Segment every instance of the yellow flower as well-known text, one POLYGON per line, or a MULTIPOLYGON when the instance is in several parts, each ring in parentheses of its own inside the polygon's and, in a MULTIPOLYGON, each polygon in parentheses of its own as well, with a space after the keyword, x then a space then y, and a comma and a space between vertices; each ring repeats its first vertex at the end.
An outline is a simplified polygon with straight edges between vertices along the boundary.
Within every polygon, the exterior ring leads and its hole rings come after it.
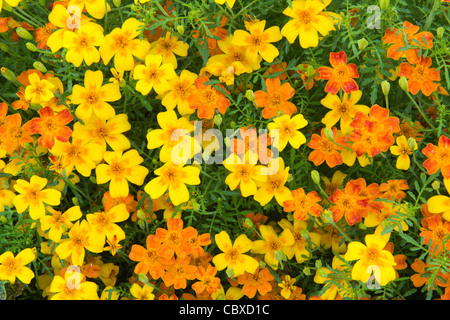
POLYGON ((292 117, 286 114, 276 117, 272 122, 268 124, 269 133, 270 137, 274 139, 274 145, 277 146, 278 144, 278 150, 280 151, 284 150, 288 143, 294 148, 297 149, 303 144, 306 143, 306 139, 304 135, 298 130, 306 126, 308 123, 300 113, 292 117))
POLYGON ((256 165, 256 161, 249 161, 250 157, 252 157, 252 152, 248 151, 245 155, 243 161, 240 157, 233 153, 225 160, 223 164, 226 169, 230 172, 226 178, 225 182, 231 190, 235 190, 239 186, 241 193, 245 198, 251 195, 255 195, 257 191, 257 186, 256 182, 264 183, 267 179, 267 175, 263 175, 263 169, 264 167, 260 165, 256 165))
POLYGON ((28 207, 30 216, 33 220, 37 220, 45 215, 45 204, 52 206, 60 205, 61 192, 53 189, 48 189, 42 190, 46 187, 48 180, 35 175, 33 175, 28 183, 26 180, 18 179, 13 187, 19 194, 14 197, 13 202, 18 213, 23 213, 28 207))
POLYGON ((358 260, 353 266, 352 271, 352 279, 361 281, 366 284, 370 277, 373 274, 377 283, 382 286, 395 279, 396 275, 394 267, 396 264, 393 255, 388 251, 384 249, 390 238, 390 232, 382 236, 380 232, 373 234, 365 235, 365 241, 366 245, 360 242, 355 241, 349 243, 347 253, 343 256, 347 261, 358 260))
POLYGON ((32 249, 28 248, 18 253, 14 258, 13 252, 7 251, 0 255, 0 280, 4 280, 8 281, 12 284, 16 283, 15 282, 16 278, 25 284, 29 284, 34 277, 34 272, 25 265, 30 264, 36 257, 35 253, 32 249))
POLYGON ((268 165, 268 169, 269 168, 276 165, 273 163, 277 162, 276 168, 277 167, 276 171, 267 176, 267 180, 262 183, 257 183, 258 189, 254 196, 254 199, 259 202, 261 206, 264 206, 271 201, 274 196, 278 204, 282 207, 284 202, 288 200, 292 199, 291 190, 285 186, 289 175, 289 167, 285 167, 283 158, 279 157, 276 159, 271 159, 268 165))
POLYGON ((275 270, 278 269, 279 263, 279 257, 276 256, 281 252, 287 256, 289 248, 295 244, 295 240, 291 231, 292 230, 287 229, 283 230, 280 234, 277 234, 273 227, 269 225, 260 225, 260 231, 262 239, 260 240, 255 240, 251 249, 252 253, 260 254, 264 254, 264 260, 269 266, 275 270))
POLYGON ((187 70, 183 69, 178 77, 176 74, 169 82, 169 88, 162 96, 161 103, 165 106, 167 110, 173 110, 176 106, 179 114, 183 116, 193 114, 196 110, 190 107, 188 98, 192 91, 194 86, 194 83, 197 78, 197 74, 194 73, 187 70))
POLYGON ((102 184, 110 182, 109 187, 110 194, 113 198, 126 197, 129 195, 129 188, 128 181, 139 186, 143 184, 145 178, 150 171, 145 167, 140 165, 144 160, 134 148, 124 153, 121 151, 106 151, 104 154, 104 159, 107 164, 102 163, 97 165, 96 170, 97 183, 102 184))
POLYGON ((63 234, 67 232, 73 225, 72 221, 76 221, 82 217, 82 213, 79 206, 73 206, 67 210, 63 213, 52 208, 47 208, 47 209, 51 215, 46 215, 40 218, 40 226, 43 231, 48 231, 48 238, 54 242, 59 243, 63 234))
POLYGON ((145 57, 145 65, 139 64, 134 69, 133 78, 137 80, 136 86, 136 90, 140 92, 144 95, 148 95, 153 88, 157 94, 163 94, 170 89, 169 81, 176 76, 173 65, 170 63, 163 63, 162 59, 163 59, 162 55, 152 55, 150 54, 145 57))
POLYGON ((406 138, 404 135, 397 137, 396 140, 397 145, 392 146, 391 145, 390 150, 392 154, 398 156, 396 163, 396 168, 402 170, 408 170, 410 166, 410 160, 409 156, 413 153, 413 151, 417 150, 418 148, 417 144, 414 141, 412 149, 406 138))
POLYGON ((332 17, 327 16, 323 12, 326 6, 321 0, 294 0, 292 3, 292 7, 287 7, 282 13, 292 18, 281 30, 282 35, 287 39, 289 43, 293 43, 297 36, 299 37, 299 41, 302 48, 316 47, 319 42, 319 32, 322 36, 326 36, 330 31, 335 30, 332 17))
MULTIPOLYGON (((385 202, 380 210, 375 211, 369 210, 368 214, 364 219, 364 225, 368 227, 373 227, 381 225, 384 221, 394 215, 394 217, 400 213, 403 215, 406 215, 407 209, 404 204, 395 204, 391 202, 385 202)), ((404 232, 408 230, 409 228, 408 224, 402 219, 399 224, 401 225, 401 230, 404 232)), ((396 225, 394 228, 395 232, 399 230, 399 225, 396 225)))
POLYGON ((117 71, 128 71, 133 69, 135 64, 135 57, 141 60, 144 60, 146 55, 150 48, 150 43, 145 40, 135 39, 140 34, 140 30, 145 24, 134 18, 128 18, 123 24, 121 28, 117 27, 112 32, 105 36, 103 44, 100 46, 99 51, 101 58, 106 66, 114 56, 114 66, 117 71))
POLYGON ((252 249, 252 241, 244 234, 242 234, 235 239, 234 243, 232 243, 227 231, 222 231, 215 235, 215 241, 218 247, 223 252, 214 256, 212 261, 219 271, 225 269, 225 268, 232 269, 232 276, 236 277, 245 273, 244 272, 254 273, 259 266, 258 260, 246 254, 244 254, 252 249))
POLYGON ((68 7, 73 6, 78 6, 81 13, 82 12, 84 8, 93 18, 98 19, 102 19, 105 15, 106 11, 110 11, 110 7, 108 3, 106 3, 102 0, 70 0, 68 6, 68 7))
POLYGON ((30 83, 25 89, 25 99, 30 101, 30 103, 35 104, 39 104, 44 102, 48 102, 49 100, 53 98, 54 94, 52 90, 54 86, 51 82, 45 79, 41 79, 37 73, 32 73, 27 77, 30 83))
POLYGON ((6 189, 0 189, 0 212, 6 211, 5 210, 5 206, 11 209, 13 206, 13 200, 16 195, 15 194, 13 191, 6 189))
POLYGON ((156 199, 161 197, 168 189, 170 201, 176 206, 188 201, 190 197, 186 184, 191 185, 196 185, 200 184, 200 180, 199 176, 200 172, 200 168, 193 166, 186 166, 182 163, 178 164, 174 164, 173 162, 167 162, 161 167, 155 170, 154 173, 158 176, 150 181, 144 188, 145 192, 150 195, 151 199, 156 199))
MULTIPOLYGON (((450 197, 447 195, 437 195, 430 197, 427 202, 428 209, 430 213, 437 214, 441 214, 442 218, 448 221, 450 221, 450 197)), ((444 177, 443 182, 448 194, 450 194, 450 179, 445 179, 444 177)))
POLYGON ((128 120, 128 116, 125 114, 118 114, 107 120, 98 119, 94 114, 89 121, 83 124, 80 122, 75 122, 72 137, 82 140, 85 144, 92 144, 97 148, 102 151, 102 155, 107 149, 107 144, 115 151, 123 151, 129 149, 131 145, 129 140, 123 133, 131 129, 131 125, 128 120))
POLYGON ((176 55, 184 57, 187 56, 189 45, 178 39, 178 37, 172 35, 170 32, 166 31, 165 35, 157 40, 151 43, 151 47, 149 53, 153 55, 162 55, 162 63, 169 63, 173 65, 174 69, 176 69, 178 65, 176 55))
POLYGON ((279 27, 275 26, 269 28, 265 30, 266 21, 262 20, 251 25, 248 31, 242 30, 236 30, 234 33, 233 44, 246 47, 246 56, 251 63, 257 63, 259 56, 266 61, 270 63, 279 55, 278 49, 271 43, 276 42, 282 39, 279 27))
POLYGON ((154 300, 155 296, 153 293, 154 288, 151 286, 143 283, 143 287, 139 286, 136 282, 131 286, 130 291, 131 295, 137 299, 135 300, 154 300))
POLYGON ((68 50, 65 56, 66 61, 71 63, 78 68, 84 60, 87 66, 100 61, 100 55, 96 47, 100 46, 103 42, 104 37, 103 33, 103 29, 100 25, 90 22, 82 26, 74 32, 65 32, 63 36, 63 47, 67 48, 68 50))
POLYGON ((227 5, 231 8, 233 8, 234 5, 236 0, 214 0, 215 2, 216 3, 222 5, 225 3, 227 3, 227 5))
POLYGON ((86 218, 89 224, 90 229, 89 238, 92 244, 103 249, 106 239, 112 240, 115 236, 120 239, 125 239, 125 234, 123 230, 115 223, 126 221, 129 217, 129 213, 124 203, 117 205, 107 211, 101 211, 91 214, 87 214, 86 218))
POLYGON ((107 102, 112 102, 121 99, 120 87, 116 84, 110 83, 103 85, 103 74, 101 70, 95 71, 87 70, 85 74, 84 83, 84 87, 77 84, 73 86, 71 101, 74 104, 79 104, 75 111, 76 116, 86 122, 91 118, 92 114, 95 114, 99 119, 106 120, 110 119, 115 116, 115 109, 107 102))
POLYGON ((359 90, 351 92, 350 94, 344 94, 342 101, 338 95, 333 95, 329 92, 324 99, 321 100, 321 104, 325 106, 326 108, 331 109, 324 117, 321 121, 329 128, 333 127, 340 120, 340 128, 344 136, 351 133, 353 129, 350 125, 354 117, 357 112, 362 112, 367 115, 371 109, 367 106, 363 105, 358 105, 357 102, 361 99, 362 95, 362 91, 359 90))
POLYGON ((100 300, 119 300, 120 294, 120 292, 116 289, 113 288, 113 286, 108 286, 104 288, 101 294, 100 300))
POLYGON ((64 277, 60 275, 55 275, 50 285, 49 292, 53 294, 50 299, 53 300, 97 300, 99 299, 97 291, 99 286, 93 282, 85 281, 85 276, 78 270, 72 266, 69 266, 64 274, 64 277))
POLYGON ((162 162, 166 162, 170 161, 175 162, 183 162, 185 163, 194 156, 194 154, 200 151, 201 147, 197 140, 190 136, 190 133, 194 131, 194 125, 185 117, 178 118, 174 110, 170 110, 158 113, 157 117, 157 121, 161 129, 155 129, 150 131, 146 136, 148 144, 147 145, 148 149, 155 149, 161 147, 159 157, 162 162))
POLYGON ((86 248, 89 252, 99 253, 103 251, 103 246, 95 245, 89 237, 91 230, 90 226, 86 220, 78 221, 72 226, 69 232, 69 238, 65 239, 62 239, 58 246, 56 247, 55 251, 59 258, 64 260, 70 257, 73 265, 79 266, 83 265, 86 252, 85 251, 86 248))
MULTIPOLYGON (((6 4, 12 7, 16 7, 20 2, 22 0, 4 0, 6 4)), ((1 13, 4 6, 3 1, 1 1, 0 4, 0 11, 1 13)))

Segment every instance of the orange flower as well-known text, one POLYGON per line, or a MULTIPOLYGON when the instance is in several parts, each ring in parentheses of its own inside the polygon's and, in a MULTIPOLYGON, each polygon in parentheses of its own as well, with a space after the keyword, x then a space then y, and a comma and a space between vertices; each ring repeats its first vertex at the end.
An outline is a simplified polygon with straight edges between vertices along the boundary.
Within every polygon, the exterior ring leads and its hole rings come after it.
POLYGON ((56 114, 55 113, 52 108, 47 106, 43 108, 39 109, 40 118, 33 118, 31 121, 31 132, 40 134, 41 136, 38 140, 39 145, 46 148, 51 149, 53 148, 56 139, 62 142, 67 142, 72 134, 72 130, 68 127, 66 125, 72 121, 74 117, 71 114, 69 109, 65 109, 56 114))
POLYGON ((366 210, 369 205, 369 198, 360 196, 361 186, 350 181, 346 185, 344 190, 338 189, 329 197, 330 202, 334 204, 330 209, 331 213, 332 211, 334 221, 338 222, 344 215, 346 220, 349 225, 353 225, 356 223, 361 222, 362 217, 366 215, 366 210))
POLYGON ((202 266, 198 267, 196 276, 199 281, 192 284, 192 288, 196 293, 198 295, 202 294, 205 291, 210 294, 215 293, 220 287, 220 278, 216 277, 215 276, 217 272, 217 268, 210 265, 208 265, 206 269, 202 266))
POLYGON ((161 242, 158 238, 157 240, 154 235, 149 235, 146 240, 146 248, 140 245, 136 244, 132 246, 129 256, 130 259, 139 263, 135 266, 134 273, 137 274, 145 274, 150 273, 153 279, 157 279, 163 276, 165 272, 165 267, 170 264, 173 263, 174 259, 166 259, 158 253, 160 246, 161 242))
POLYGON ((356 82, 353 78, 359 78, 359 74, 357 70, 357 66, 352 63, 347 65, 347 57, 344 51, 337 52, 339 53, 330 52, 330 63, 333 68, 327 67, 321 67, 317 70, 320 74, 321 79, 328 81, 325 87, 325 92, 330 93, 336 95, 341 88, 345 93, 349 93, 353 91, 359 90, 358 84, 356 82))
POLYGON ((19 146, 24 147, 25 143, 34 141, 31 135, 30 121, 22 125, 22 118, 20 114, 16 113, 17 114, 10 115, 5 118, 5 122, 1 125, 0 130, 0 148, 4 150, 10 154, 14 152, 19 146))
POLYGON ((277 116, 279 111, 290 116, 297 112, 297 107, 293 103, 288 101, 294 95, 295 91, 289 83, 287 82, 281 85, 281 82, 279 78, 265 78, 266 91, 259 90, 254 93, 255 97, 254 101, 257 107, 263 108, 262 114, 263 118, 268 119, 277 116))
POLYGON ((420 91, 427 96, 429 96, 434 92, 438 90, 438 84, 433 81, 441 81, 440 70, 436 70, 435 68, 430 68, 432 64, 432 59, 428 56, 425 58, 420 58, 416 63, 415 67, 410 64, 406 62, 401 63, 400 66, 399 76, 407 77, 408 81, 408 91, 415 95, 420 91))
POLYGON ((104 207, 105 211, 108 211, 115 206, 122 203, 126 205, 126 207, 127 211, 131 213, 135 210, 137 205, 137 201, 134 200, 134 196, 130 194, 128 196, 124 197, 116 197, 114 198, 111 196, 109 191, 107 191, 103 196, 102 203, 104 207))
POLYGON ((273 155, 272 151, 267 147, 271 145, 271 139, 267 133, 257 136, 257 129, 249 127, 241 127, 239 131, 240 136, 231 140, 230 152, 236 153, 242 160, 248 150, 258 156, 258 160, 263 164, 268 164, 273 155))
POLYGON ((380 184, 380 186, 379 191, 383 192, 383 198, 389 199, 390 200, 394 197, 395 201, 399 201, 406 197, 406 194, 401 190, 408 190, 409 188, 408 183, 403 179, 397 179, 395 180, 389 180, 385 183, 380 184))
POLYGON ((205 82, 209 81, 209 77, 201 77, 195 81, 195 88, 191 94, 188 98, 189 104, 192 109, 197 109, 197 116, 201 119, 212 119, 215 113, 216 108, 221 114, 225 114, 230 102, 225 95, 221 93, 211 85, 205 85, 205 82))
MULTIPOLYGON (((344 149, 329 139, 325 136, 324 129, 321 130, 321 135, 313 134, 310 141, 307 145, 314 150, 309 155, 308 159, 313 162, 315 166, 319 166, 325 161, 329 167, 332 168, 343 163, 343 159, 339 151, 344 149)), ((342 146, 346 146, 346 142, 349 139, 345 136, 337 138, 334 138, 337 143, 342 146)), ((338 130, 337 129, 333 127, 332 130, 335 137, 338 130)))
POLYGON ((423 164, 424 167, 430 175, 436 172, 441 168, 441 172, 445 179, 450 179, 450 139, 442 135, 439 139, 437 147, 429 142, 427 145, 422 151, 423 154, 428 157, 423 164))
POLYGON ((212 243, 210 238, 210 234, 208 233, 201 234, 199 235, 197 230, 195 229, 194 228, 192 236, 189 238, 188 242, 191 247, 191 256, 195 258, 200 257, 205 253, 204 249, 202 248, 212 243))
POLYGON ((450 241, 448 241, 450 236, 450 222, 446 221, 443 223, 441 215, 435 215, 426 219, 428 228, 419 234, 424 238, 424 244, 430 246, 430 250, 437 254, 439 254, 443 250, 450 250, 450 241), (445 244, 445 247, 442 246, 445 244))
POLYGON ((264 269, 257 269, 254 273, 250 273, 246 272, 238 277, 237 280, 239 284, 243 285, 242 289, 242 293, 251 299, 255 296, 257 291, 260 295, 264 295, 273 290, 272 286, 270 282, 274 280, 274 278, 267 267, 262 268, 264 269))
POLYGON ((193 280, 196 278, 197 268, 196 266, 190 264, 190 257, 177 257, 174 263, 169 266, 165 273, 162 277, 164 283, 167 287, 174 286, 174 289, 185 289, 187 285, 187 280, 193 280))
POLYGON ((42 27, 35 30, 35 38, 37 43, 37 48, 40 49, 45 50, 48 48, 47 45, 47 40, 53 32, 54 29, 57 29, 56 25, 55 27, 51 22, 48 22, 47 24, 42 27))
POLYGON ((373 213, 378 214, 382 210, 384 206, 382 202, 375 200, 383 197, 383 193, 380 190, 380 186, 376 183, 372 183, 368 186, 364 178, 357 178, 359 179, 349 181, 349 183, 354 184, 360 186, 360 190, 358 195, 362 197, 367 197, 369 200, 369 205, 367 208, 367 213, 373 213))
POLYGON ((299 188, 292 191, 293 200, 288 200, 283 203, 284 211, 289 212, 294 211, 293 218, 299 220, 304 220, 308 218, 307 214, 318 217, 323 212, 323 207, 317 203, 322 200, 318 195, 316 191, 312 191, 306 194, 303 188, 299 188))
POLYGON ((370 158, 378 154, 382 151, 385 152, 394 144, 395 140, 392 133, 399 131, 399 119, 396 117, 389 117, 389 110, 381 107, 375 104, 371 108, 368 115, 362 112, 357 112, 350 125, 353 129, 353 131, 349 136, 353 143, 352 148, 356 153, 358 157, 363 156, 366 152, 370 158))
POLYGON ((171 218, 167 220, 167 229, 159 228, 156 230, 155 239, 161 241, 161 245, 158 251, 159 254, 167 259, 171 259, 175 254, 179 257, 183 258, 187 256, 192 252, 192 248, 189 243, 189 240, 195 236, 196 236, 195 229, 190 226, 186 228, 183 228, 183 220, 176 218, 171 218))
POLYGON ((429 32, 421 32, 417 33, 419 30, 419 26, 416 26, 405 20, 403 27, 399 30, 396 28, 388 28, 385 33, 383 40, 386 43, 391 44, 387 53, 387 57, 397 60, 405 56, 409 63, 414 64, 420 59, 418 56, 419 48, 427 49, 433 47, 433 34, 429 32), (419 47, 406 50, 402 49, 408 45, 419 47), (404 42, 406 37, 407 43, 404 42))

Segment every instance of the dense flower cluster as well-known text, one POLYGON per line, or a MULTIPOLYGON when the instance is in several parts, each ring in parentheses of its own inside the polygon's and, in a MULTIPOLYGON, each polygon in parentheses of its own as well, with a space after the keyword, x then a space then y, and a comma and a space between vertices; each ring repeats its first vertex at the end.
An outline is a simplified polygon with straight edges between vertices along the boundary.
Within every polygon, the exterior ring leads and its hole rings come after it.
MULTIPOLYGON (((2 65, 3 82, 0 91, 0 293, 34 299, 236 300, 241 299, 280 300, 387 299, 415 297, 450 299, 450 137, 448 131, 449 56, 444 32, 450 32, 431 20, 416 25, 402 19, 410 10, 388 11, 389 1, 380 1, 383 31, 373 34, 359 5, 328 0, 271 1, 273 12, 255 2, 227 0, 181 2, 139 0, 108 3, 102 0, 32 1, 0 0, 1 62, 17 60, 17 64, 2 65), (29 286, 31 292, 17 292, 16 282, 29 286)), ((431 17, 449 22, 448 1, 427 1, 433 4, 431 17)))

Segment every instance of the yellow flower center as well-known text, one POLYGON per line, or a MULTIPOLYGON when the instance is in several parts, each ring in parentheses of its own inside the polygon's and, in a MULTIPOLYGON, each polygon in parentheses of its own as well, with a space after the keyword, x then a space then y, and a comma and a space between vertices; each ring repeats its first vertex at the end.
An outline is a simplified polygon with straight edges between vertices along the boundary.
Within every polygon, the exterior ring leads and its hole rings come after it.
POLYGON ((324 153, 331 153, 334 149, 333 143, 331 141, 323 139, 320 144, 319 150, 324 153))
POLYGON ((62 217, 62 212, 58 211, 56 211, 53 215, 51 222, 53 226, 59 228, 64 222, 63 215, 62 217))
POLYGON ((282 101, 282 99, 281 95, 277 93, 273 93, 268 99, 269 104, 274 107, 276 107, 280 105, 282 101))
POLYGON ((167 237, 168 241, 172 244, 176 245, 180 243, 181 237, 179 233, 177 232, 170 232, 167 237))
POLYGON ((233 261, 237 260, 237 259, 239 255, 239 253, 237 249, 233 248, 233 249, 228 250, 226 253, 227 260, 231 260, 233 261))
POLYGON ((154 251, 146 251, 144 255, 144 258, 145 262, 152 264, 158 260, 158 256, 156 252, 154 251))
POLYGON ((243 167, 241 168, 240 168, 238 172, 238 176, 242 178, 248 178, 250 175, 249 171, 247 167, 243 167))
POLYGON ((309 11, 303 10, 298 12, 298 18, 302 23, 303 24, 310 24, 312 19, 311 13, 309 11))
POLYGON ((179 82, 174 86, 174 90, 177 94, 177 95, 181 97, 185 97, 188 93, 189 92, 188 88, 188 84, 185 82, 179 82))
POLYGON ((81 155, 81 151, 79 147, 77 146, 70 146, 68 150, 67 151, 67 157, 73 161, 79 159, 81 155))
POLYGON ((424 81, 428 79, 428 70, 420 66, 416 68, 414 72, 413 77, 414 78, 421 81, 424 81))
POLYGON ((101 226, 107 226, 110 222, 110 220, 108 216, 105 212, 101 212, 97 214, 97 223, 101 226))
POLYGON ((27 195, 31 200, 35 200, 39 199, 40 193, 40 189, 36 187, 31 188, 28 192, 27 195))
POLYGON ((280 242, 276 239, 273 239, 269 240, 267 244, 269 249, 273 251, 274 251, 278 250, 281 246, 280 242))
POLYGON ((8 273, 12 273, 16 268, 17 266, 14 258, 5 258, 7 259, 3 262, 2 266, 6 269, 8 273))
POLYGON ((440 148, 436 153, 436 158, 437 158, 439 162, 444 163, 442 164, 449 162, 450 158, 449 150, 442 148, 440 148))
POLYGON ((374 248, 368 248, 366 253, 367 257, 370 261, 376 261, 378 259, 380 251, 378 249, 374 248))
POLYGON ((349 110, 348 106, 346 102, 341 102, 343 103, 339 103, 336 109, 337 110, 339 114, 343 115, 347 113, 349 110))
POLYGON ((280 179, 278 178, 273 178, 269 183, 272 188, 275 189, 276 189, 283 185, 280 179))
POLYGON ((262 43, 262 40, 260 35, 252 35, 250 38, 250 45, 255 47, 259 47, 262 43))
POLYGON ((78 247, 84 247, 84 244, 85 240, 83 236, 78 234, 74 236, 71 239, 73 244, 78 247))
POLYGON ((92 92, 93 91, 89 92, 89 93, 86 98, 86 102, 89 104, 93 104, 97 103, 98 99, 98 96, 96 92, 92 92))
POLYGON ((340 65, 336 67, 334 74, 335 77, 339 79, 337 80, 342 80, 348 77, 348 73, 347 66, 345 65, 340 65))
POLYGON ((399 149, 400 154, 408 155, 412 154, 412 153, 408 146, 401 146, 399 149))
POLYGON ((117 35, 114 39, 114 45, 116 48, 120 48, 122 49, 126 47, 128 42, 128 39, 123 35, 117 35))
POLYGON ((166 171, 165 175, 167 180, 168 179, 171 182, 173 182, 177 180, 177 174, 175 169, 174 168, 170 168, 166 171))
POLYGON ((43 127, 44 131, 50 132, 54 132, 55 131, 57 127, 53 118, 49 117, 45 119, 42 124, 42 129, 43 127))
POLYGON ((212 89, 207 89, 201 96, 201 101, 206 104, 213 104, 215 101, 215 95, 212 89))
POLYGON ((163 39, 160 41, 160 45, 163 50, 167 52, 170 51, 172 51, 173 45, 170 41, 165 41, 167 40, 163 39))
POLYGON ((242 53, 238 52, 234 52, 231 56, 231 57, 233 61, 237 61, 241 62, 244 61, 244 57, 242 53))
POLYGON ((435 244, 436 242, 440 242, 448 235, 447 231, 444 228, 440 227, 439 227, 434 230, 433 231, 433 237, 435 244))
POLYGON ((96 135, 98 138, 103 139, 107 137, 108 135, 108 129, 105 127, 99 127, 98 129, 97 127, 96 135))
POLYGON ((110 170, 112 175, 119 176, 121 176, 123 173, 124 169, 122 164, 118 163, 112 163, 110 166, 110 170))
POLYGON ((16 139, 16 140, 21 138, 23 134, 23 129, 19 126, 17 126, 10 129, 9 133, 12 139, 16 139))

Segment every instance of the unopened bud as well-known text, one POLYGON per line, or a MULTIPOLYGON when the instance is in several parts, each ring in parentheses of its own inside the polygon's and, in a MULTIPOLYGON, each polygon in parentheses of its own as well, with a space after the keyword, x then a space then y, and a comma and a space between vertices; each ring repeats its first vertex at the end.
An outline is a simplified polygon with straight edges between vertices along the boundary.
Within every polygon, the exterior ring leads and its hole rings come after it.
POLYGON ((407 91, 408 91, 408 80, 403 76, 401 77, 400 77, 399 81, 399 85, 402 90, 407 91))
POLYGON ((218 126, 220 126, 222 124, 223 120, 222 116, 220 114, 216 114, 215 116, 214 114, 214 123, 218 126))
POLYGON ((383 82, 382 80, 381 86, 383 94, 386 96, 389 94, 390 90, 390 83, 388 81, 384 80, 383 82))
POLYGON ((415 138, 411 137, 409 137, 407 141, 409 149, 413 151, 417 149, 418 148, 417 143, 415 138))
POLYGON ((358 44, 358 47, 360 51, 363 51, 368 45, 368 41, 364 38, 363 38, 359 40, 357 44, 358 44))
POLYGON ((303 269, 303 273, 307 276, 310 276, 311 275, 311 271, 310 267, 306 267, 303 269))
POLYGON ((323 278, 328 278, 328 273, 324 268, 320 268, 322 269, 317 270, 318 275, 323 278))
POLYGON ((246 218, 244 221, 245 226, 249 227, 247 228, 252 228, 254 224, 253 223, 251 219, 250 218, 246 218))
POLYGON ((328 127, 324 128, 324 133, 325 137, 331 141, 335 140, 334 139, 334 134, 332 129, 328 127))
POLYGON ((32 44, 34 43, 28 42, 26 43, 26 47, 29 51, 36 52, 37 50, 37 49, 36 45, 32 44))
POLYGON ((231 268, 227 268, 226 273, 229 278, 233 278, 234 276, 234 270, 231 268))
POLYGON ((116 7, 120 7, 121 5, 121 0, 113 0, 113 2, 116 7))
POLYGON ((320 184, 320 175, 318 171, 316 170, 312 170, 311 173, 311 177, 314 183, 316 184, 320 184))
POLYGON ((388 0, 380 0, 380 7, 383 11, 384 10, 388 9, 390 1, 388 0))
POLYGON ((146 218, 145 213, 142 209, 138 209, 140 210, 137 210, 137 216, 140 220, 144 220, 146 218))
POLYGON ((90 176, 89 179, 91 182, 96 184, 96 177, 94 176, 90 176))
POLYGON ((253 90, 248 89, 247 91, 246 89, 245 97, 250 101, 254 101, 255 97, 255 95, 253 91, 253 90))
POLYGON ((442 39, 445 31, 446 30, 442 27, 438 27, 436 33, 437 31, 437 37, 438 39, 442 39))
POLYGON ((184 26, 182 25, 178 25, 176 28, 179 34, 180 33, 182 35, 184 34, 185 30, 184 26))
POLYGON ((47 69, 40 61, 36 61, 33 63, 33 67, 38 70, 42 72, 43 73, 47 73, 48 70, 47 69))
POLYGON ((306 69, 306 74, 307 72, 308 77, 313 77, 314 75, 314 71, 315 73, 314 67, 312 65, 308 65, 306 69))
POLYGON ((12 82, 17 82, 17 78, 15 74, 12 71, 5 67, 3 67, 0 69, 3 76, 8 80, 12 82))
POLYGON ((79 200, 77 197, 73 197, 72 199, 72 203, 76 206, 79 206, 80 205, 79 200))
POLYGON ((145 230, 146 224, 144 220, 138 220, 137 222, 139 227, 143 230, 145 230))
POLYGON ((433 181, 431 185, 434 191, 435 189, 435 191, 439 190, 440 186, 440 182, 436 180, 434 181, 433 181))
POLYGON ((20 37, 27 40, 33 40, 33 35, 24 28, 22 27, 17 27, 15 30, 17 34, 20 37))
POLYGON ((1 183, 1 187, 4 189, 8 189, 10 188, 10 184, 5 180, 2 180, 1 183))
POLYGON ((326 209, 325 211, 324 209, 322 216, 324 220, 328 223, 333 223, 334 221, 333 215, 331 211, 331 210, 326 209))
POLYGON ((200 204, 195 200, 197 199, 192 199, 190 200, 192 208, 192 209, 197 212, 200 211, 200 204))
POLYGON ((290 172, 288 175, 287 181, 288 183, 293 181, 294 179, 292 174, 290 172))
POLYGON ((315 265, 316 269, 318 269, 322 267, 322 261, 320 260, 315 260, 315 265))

